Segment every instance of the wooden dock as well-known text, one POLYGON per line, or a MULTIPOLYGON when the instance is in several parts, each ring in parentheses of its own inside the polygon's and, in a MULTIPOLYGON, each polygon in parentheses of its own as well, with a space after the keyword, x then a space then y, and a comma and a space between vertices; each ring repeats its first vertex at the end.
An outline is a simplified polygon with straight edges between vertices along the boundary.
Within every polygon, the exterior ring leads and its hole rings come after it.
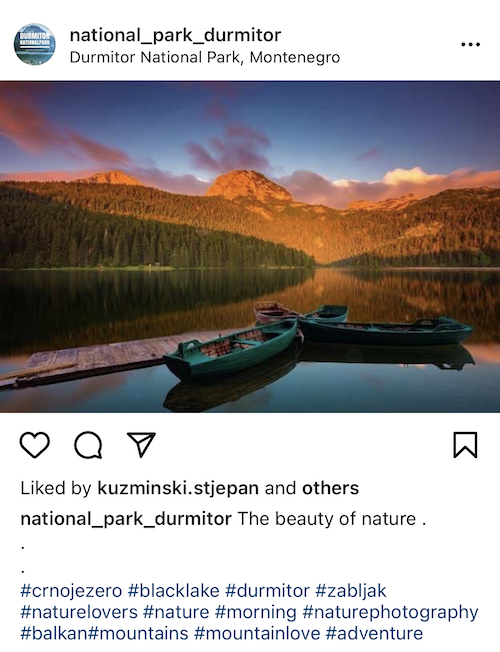
POLYGON ((0 375, 0 389, 10 389, 61 382, 115 372, 147 367, 162 364, 164 354, 174 352, 180 342, 195 339, 205 341, 234 332, 235 329, 221 331, 188 333, 163 337, 75 348, 42 352, 33 354, 26 363, 25 367, 19 370, 0 375))

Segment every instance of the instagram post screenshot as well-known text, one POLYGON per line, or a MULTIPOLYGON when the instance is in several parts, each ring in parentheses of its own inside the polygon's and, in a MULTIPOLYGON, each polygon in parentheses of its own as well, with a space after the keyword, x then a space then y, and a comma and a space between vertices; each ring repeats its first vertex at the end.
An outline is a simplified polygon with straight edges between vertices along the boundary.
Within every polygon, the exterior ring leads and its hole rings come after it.
POLYGON ((83 5, 30 1, 4 4, 0 24, 0 453, 1 531, 0 642, 8 652, 200 651, 335 650, 492 652, 499 649, 500 271, 500 8, 491 2, 364 0, 161 2, 124 3, 88 1, 83 5))

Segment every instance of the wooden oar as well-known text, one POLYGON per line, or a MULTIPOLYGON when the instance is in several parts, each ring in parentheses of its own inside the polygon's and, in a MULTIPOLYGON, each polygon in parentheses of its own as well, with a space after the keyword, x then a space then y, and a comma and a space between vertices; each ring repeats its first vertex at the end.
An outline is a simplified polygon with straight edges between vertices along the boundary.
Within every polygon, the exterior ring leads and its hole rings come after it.
POLYGON ((63 363, 53 364, 27 368, 15 371, 8 372, 0 375, 0 382, 10 379, 15 378, 20 378, 39 374, 58 370, 68 368, 75 366, 75 362, 65 362, 63 363))

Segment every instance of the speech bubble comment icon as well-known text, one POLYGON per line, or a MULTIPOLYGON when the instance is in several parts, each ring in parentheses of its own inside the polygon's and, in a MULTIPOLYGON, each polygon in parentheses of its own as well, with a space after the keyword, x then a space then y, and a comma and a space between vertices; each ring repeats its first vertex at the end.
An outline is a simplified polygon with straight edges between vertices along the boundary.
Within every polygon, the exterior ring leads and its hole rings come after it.
POLYGON ((74 445, 76 453, 81 457, 85 459, 91 459, 95 458, 102 459, 101 450, 102 452, 102 442, 99 436, 95 433, 88 431, 79 434, 75 440, 74 445))

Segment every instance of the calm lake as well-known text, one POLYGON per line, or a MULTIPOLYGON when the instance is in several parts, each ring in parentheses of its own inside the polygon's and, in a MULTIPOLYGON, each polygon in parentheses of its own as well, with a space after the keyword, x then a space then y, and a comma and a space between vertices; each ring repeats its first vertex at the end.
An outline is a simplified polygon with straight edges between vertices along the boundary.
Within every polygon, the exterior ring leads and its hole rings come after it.
POLYGON ((500 271, 460 270, 405 270, 363 271, 319 269, 315 270, 182 270, 169 272, 81 271, 0 272, 0 373, 18 369, 33 352, 191 332, 241 328, 254 323, 253 302, 272 298, 302 313, 324 303, 348 304, 351 321, 412 321, 417 318, 446 315, 474 326, 475 332, 462 347, 429 347, 425 349, 391 349, 375 347, 349 347, 334 345, 294 346, 279 357, 238 376, 202 386, 183 384, 163 366, 25 389, 0 391, 0 410, 16 412, 160 412, 164 411, 347 412, 494 412, 500 409, 500 271))

